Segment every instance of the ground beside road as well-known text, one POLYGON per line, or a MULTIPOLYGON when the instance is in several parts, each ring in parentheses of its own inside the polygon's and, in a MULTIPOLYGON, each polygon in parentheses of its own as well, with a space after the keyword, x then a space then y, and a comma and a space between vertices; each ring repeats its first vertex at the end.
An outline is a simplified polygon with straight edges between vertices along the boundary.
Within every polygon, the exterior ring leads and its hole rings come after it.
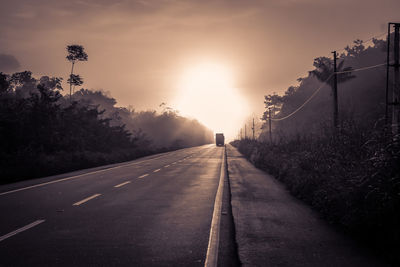
POLYGON ((239 258, 243 266, 373 266, 387 266, 380 262, 363 250, 354 242, 335 230, 319 217, 317 213, 300 201, 291 196, 282 184, 266 173, 256 168, 250 163, 231 145, 227 145, 227 155, 228 171, 231 188, 231 200, 239 258))

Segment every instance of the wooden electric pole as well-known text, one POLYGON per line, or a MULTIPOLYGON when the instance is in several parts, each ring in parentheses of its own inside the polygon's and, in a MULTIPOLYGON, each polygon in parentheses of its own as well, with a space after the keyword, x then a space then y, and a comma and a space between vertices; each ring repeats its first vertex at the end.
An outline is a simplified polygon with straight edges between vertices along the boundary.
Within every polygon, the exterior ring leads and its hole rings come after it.
POLYGON ((389 104, 391 106, 392 111, 391 126, 393 135, 399 133, 399 115, 400 109, 399 111, 400 81, 400 23, 388 23, 388 36, 387 41, 388 39, 387 48, 387 69, 386 92, 386 112, 385 117, 388 123, 389 104), (394 41, 393 45, 394 49, 394 63, 390 65, 390 31, 392 24, 394 27, 394 41), (393 67, 394 71, 394 76, 392 90, 392 100, 393 101, 389 102, 389 67, 393 67))
POLYGON ((393 24, 395 29, 394 36, 394 85, 392 93, 393 97, 392 98, 392 106, 393 104, 392 113, 392 130, 393 134, 398 134, 399 132, 399 104, 400 70, 400 50, 400 39, 399 37, 400 23, 393 24))
POLYGON ((387 43, 387 47, 386 74, 386 81, 385 100, 385 124, 388 125, 389 121, 389 78, 390 56, 390 35, 391 23, 388 23, 387 43))
POLYGON ((247 139, 247 125, 245 123, 245 139, 247 139))
POLYGON ((333 65, 334 69, 334 74, 333 79, 334 77, 333 86, 333 122, 334 128, 337 128, 338 126, 338 103, 337 84, 337 56, 336 51, 333 51, 334 63, 333 65))

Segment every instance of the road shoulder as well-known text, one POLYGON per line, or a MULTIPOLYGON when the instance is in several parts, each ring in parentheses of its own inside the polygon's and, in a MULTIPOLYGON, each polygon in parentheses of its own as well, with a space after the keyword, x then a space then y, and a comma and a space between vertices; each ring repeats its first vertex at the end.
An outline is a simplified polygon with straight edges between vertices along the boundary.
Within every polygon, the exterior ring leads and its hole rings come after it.
POLYGON ((316 213, 303 203, 291 196, 282 184, 271 176, 256 168, 250 163, 231 145, 226 145, 227 153, 228 175, 230 183, 232 212, 235 226, 235 233, 238 249, 239 259, 243 266, 372 266, 384 266, 356 246, 354 242, 337 232, 324 221, 316 213))

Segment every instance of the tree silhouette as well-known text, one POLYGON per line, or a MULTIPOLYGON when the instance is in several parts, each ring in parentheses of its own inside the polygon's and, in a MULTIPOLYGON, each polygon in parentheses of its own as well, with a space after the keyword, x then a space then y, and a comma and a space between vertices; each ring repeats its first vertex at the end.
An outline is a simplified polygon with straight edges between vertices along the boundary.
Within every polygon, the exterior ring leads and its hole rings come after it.
POLYGON ((9 80, 9 76, 8 75, 1 72, 0 73, 0 94, 4 92, 7 92, 9 89, 10 84, 9 80))
POLYGON ((21 72, 18 72, 11 75, 10 80, 11 90, 15 91, 15 93, 18 97, 25 98, 29 97, 32 94, 38 93, 37 88, 37 80, 33 77, 32 76, 32 72, 30 71, 25 71, 21 72))
POLYGON ((266 110, 263 114, 262 120, 263 120, 267 121, 269 117, 269 109, 271 109, 272 115, 274 115, 280 111, 283 103, 284 97, 278 95, 274 92, 275 93, 264 96, 265 99, 264 102, 266 109, 266 110))
POLYGON ((86 52, 84 50, 83 46, 79 45, 68 45, 67 48, 68 55, 66 57, 67 60, 71 62, 72 66, 71 67, 71 73, 68 82, 70 85, 70 100, 72 96, 72 86, 84 84, 80 76, 78 75, 74 75, 73 71, 76 61, 86 61, 88 60, 88 56, 86 52))
POLYGON ((347 56, 354 57, 359 56, 361 52, 365 51, 365 46, 363 45, 363 41, 359 39, 356 40, 352 42, 355 44, 351 47, 349 46, 344 47, 347 52, 347 56))
MULTIPOLYGON (((314 76, 320 81, 325 82, 333 89, 334 86, 333 79, 330 79, 330 76, 334 73, 334 69, 333 62, 330 58, 324 57, 319 57, 314 59, 314 61, 313 65, 316 69, 309 72, 310 74, 314 76)), ((338 74, 337 78, 337 82, 340 83, 347 81, 356 77, 350 72, 345 72, 347 73, 342 73, 338 74)), ((337 68, 337 72, 347 71, 351 71, 353 67, 349 67, 343 68, 344 63, 344 59, 338 64, 337 68)))
POLYGON ((74 94, 74 92, 75 86, 79 86, 83 84, 83 80, 80 76, 80 75, 75 74, 71 74, 69 79, 67 81, 72 87, 73 85, 73 89, 72 90, 74 94))

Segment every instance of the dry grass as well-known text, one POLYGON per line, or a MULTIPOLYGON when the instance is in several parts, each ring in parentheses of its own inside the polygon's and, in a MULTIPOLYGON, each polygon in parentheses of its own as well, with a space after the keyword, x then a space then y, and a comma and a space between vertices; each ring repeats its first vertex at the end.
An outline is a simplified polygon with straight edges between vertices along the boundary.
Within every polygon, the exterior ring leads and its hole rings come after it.
POLYGON ((362 129, 349 125, 343 125, 338 133, 334 134, 327 130, 324 134, 287 139, 283 138, 274 144, 248 140, 236 141, 232 143, 257 167, 267 171, 285 184, 293 194, 316 209, 330 222, 338 225, 347 232, 375 247, 396 262, 400 262, 400 257, 398 253, 400 246, 400 147, 399 141, 386 130, 362 129))

